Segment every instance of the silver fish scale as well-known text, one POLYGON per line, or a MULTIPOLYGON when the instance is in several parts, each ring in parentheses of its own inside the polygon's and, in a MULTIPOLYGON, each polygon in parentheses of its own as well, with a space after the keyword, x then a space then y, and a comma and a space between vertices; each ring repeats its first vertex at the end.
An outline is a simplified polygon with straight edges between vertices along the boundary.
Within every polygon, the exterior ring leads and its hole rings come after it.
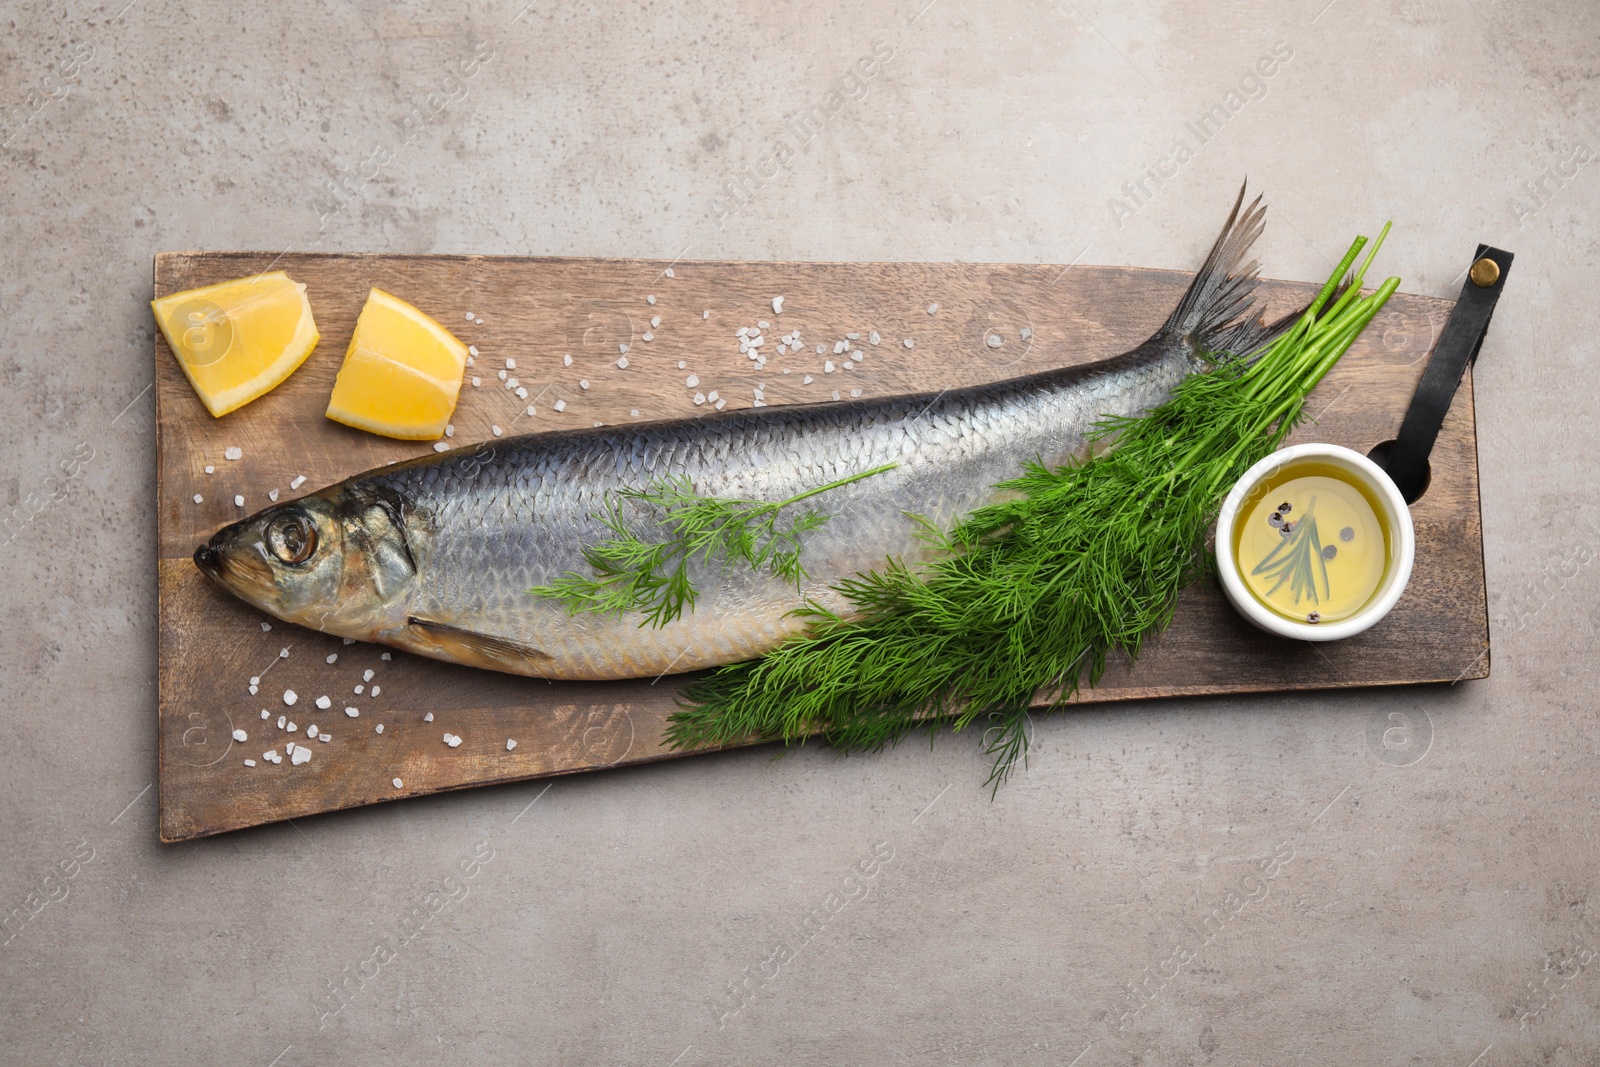
POLYGON ((994 497, 993 485, 1019 474, 1026 459, 1058 464, 1081 449, 1086 432, 1105 414, 1133 414, 1160 402, 1194 366, 1177 344, 1143 348, 1095 365, 937 394, 731 412, 690 420, 519 437, 469 449, 462 449, 358 477, 387 486, 408 501, 407 523, 419 572, 407 611, 412 615, 537 647, 550 657, 536 672, 553 678, 621 678, 688 670, 758 655, 801 626, 786 614, 801 603, 801 593, 835 609, 846 605, 831 587, 842 578, 879 567, 891 556, 910 561, 927 558, 909 513, 920 514, 942 529, 994 497), (654 476, 687 475, 700 495, 773 501, 890 462, 901 466, 809 500, 829 521, 807 536, 801 560, 809 576, 801 591, 764 573, 696 561, 690 572, 699 596, 693 611, 665 627, 640 626, 640 616, 569 615, 559 603, 527 592, 570 571, 589 574, 581 549, 608 536, 595 517, 618 488, 646 486, 654 476))

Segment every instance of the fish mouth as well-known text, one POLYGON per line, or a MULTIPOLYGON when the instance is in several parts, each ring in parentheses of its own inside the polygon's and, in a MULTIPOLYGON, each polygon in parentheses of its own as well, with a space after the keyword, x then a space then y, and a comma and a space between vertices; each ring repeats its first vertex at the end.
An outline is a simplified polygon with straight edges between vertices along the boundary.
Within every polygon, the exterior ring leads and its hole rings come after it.
POLYGON ((214 580, 220 580, 223 567, 223 556, 208 542, 200 545, 195 551, 193 557, 195 564, 200 571, 214 580))

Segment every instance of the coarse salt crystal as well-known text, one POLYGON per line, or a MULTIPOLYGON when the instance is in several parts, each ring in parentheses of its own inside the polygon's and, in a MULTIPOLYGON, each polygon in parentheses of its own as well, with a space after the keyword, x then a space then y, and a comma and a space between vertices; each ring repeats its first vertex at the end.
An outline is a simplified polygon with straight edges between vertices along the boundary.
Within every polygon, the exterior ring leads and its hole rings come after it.
POLYGON ((633 417, 639 417, 640 413, 639 409, 635 408, 630 410, 630 415, 633 417))
POLYGON ((305 746, 296 746, 291 756, 291 761, 292 765, 300 765, 310 761, 312 757, 312 750, 305 746))
POLYGON ((479 355, 479 351, 475 345, 468 345, 468 352, 470 356, 475 357, 479 355))
POLYGON ((203 471, 207 474, 213 474, 215 469, 213 465, 206 465, 203 471))
POLYGON ((586 390, 590 389, 590 384, 589 380, 585 379, 580 379, 579 384, 581 389, 586 390))
POLYGON ((449 747, 454 748, 459 747, 463 740, 460 736, 447 733, 444 736, 444 741, 449 747))
POLYGON ((563 356, 563 365, 569 367, 572 365, 573 360, 571 354, 567 354, 563 356))
POLYGON ((902 341, 905 348, 910 349, 914 347, 914 340, 911 338, 906 338, 902 341))
POLYGON ((718 392, 714 390, 707 394, 707 401, 715 402, 718 398, 718 392))
POLYGON ((280 494, 278 489, 274 488, 268 491, 268 495, 269 501, 274 502, 278 500, 280 494))
POLYGON ((671 278, 675 278, 675 272, 673 268, 669 266, 664 272, 666 277, 671 278))
POLYGON ((536 416, 536 406, 530 403, 525 410, 527 415, 532 416, 536 416))
POLYGON ((342 644, 346 646, 352 645, 356 643, 355 639, 346 637, 342 639, 342 644))
POLYGON ((862 395, 862 388, 852 388, 850 391, 850 397, 858 397, 862 395))
POLYGON ((520 380, 514 377, 505 379, 507 389, 516 389, 521 385, 520 380))
POLYGON ((234 503, 236 507, 244 507, 244 496, 236 494, 234 497, 234 503))
POLYGON ((999 334, 990 334, 986 339, 987 346, 994 349, 1002 346, 1003 340, 999 334))
POLYGON ((809 374, 805 374, 802 380, 802 384, 810 384, 814 381, 814 377, 809 374))
POLYGON ((444 431, 446 437, 453 437, 455 430, 454 424, 447 424, 444 431))
POLYGON ((518 386, 515 390, 515 395, 520 399, 525 401, 528 397, 528 392, 526 388, 518 386))
POLYGON ((852 361, 847 360, 843 362, 842 367, 847 370, 853 369, 854 365, 852 361))
POLYGON ((305 476, 301 475, 298 475, 291 481, 290 486, 291 490, 297 490, 306 480, 305 476))
POLYGON ((737 331, 736 336, 743 338, 749 336, 751 332, 751 328, 747 326, 740 326, 737 331))
POLYGON ((298 732, 298 725, 292 721, 288 721, 285 727, 287 732, 298 732))
POLYGON ((338 658, 338 653, 331 653, 325 657, 325 662, 331 665, 337 662, 338 658))
POLYGON ((783 368, 782 373, 786 375, 791 373, 790 368, 783 368))
POLYGON ((824 362, 824 373, 833 373, 836 368, 834 363, 830 360, 824 362))
POLYGON ((199 504, 203 502, 203 498, 201 494, 196 493, 193 497, 193 501, 195 504, 199 504))
POLYGON ((1029 327, 1024 327, 1019 332, 1021 338, 1025 340, 1031 338, 1033 331, 1029 327))
POLYGON ((243 762, 245 766, 250 767, 255 767, 258 763, 253 759, 245 759, 243 762))
POLYGON ((392 654, 388 652, 385 652, 380 655, 380 659, 384 661, 392 661, 392 654))
POLYGON ((315 724, 309 724, 306 730, 306 734, 308 738, 317 738, 319 734, 319 727, 315 724))
POLYGON ((931 315, 936 313, 939 308, 939 304, 935 302, 927 306, 927 313, 931 315))
POLYGON ((252 676, 249 681, 249 685, 258 685, 260 681, 259 676, 252 676))
POLYGON ((840 400, 840 394, 839 390, 832 390, 832 399, 836 401, 840 400))
POLYGON ((726 399, 722 398, 717 400, 714 405, 717 410, 722 410, 726 405, 726 399))
POLYGON ((491 428, 493 436, 497 437, 502 436, 503 431, 501 427, 497 425, 492 425, 491 428))
POLYGON ((477 376, 473 376, 470 380, 471 386, 475 388, 481 386, 481 379, 477 376))
POLYGON ((363 672, 363 681, 371 681, 375 675, 373 670, 368 669, 363 672))
POLYGON ((558 399, 553 406, 553 409, 558 412, 563 412, 566 407, 566 401, 558 399))
POLYGON ((703 404, 706 402, 706 398, 703 393, 697 392, 693 398, 693 403, 698 406, 703 404))
POLYGON ((262 759, 270 762, 274 762, 280 758, 275 748, 274 749, 263 752, 262 759))
POLYGON ((298 695, 293 689, 286 689, 282 697, 283 703, 287 706, 293 706, 298 699, 298 695))
POLYGON ((286 716, 280 714, 277 719, 276 723, 277 729, 284 729, 287 722, 286 716))
POLYGON ((356 708, 347 706, 343 709, 347 717, 352 718, 359 717, 359 710, 356 708))
POLYGON ((617 360, 616 364, 619 369, 626 369, 629 365, 629 360, 624 356, 617 360))
POLYGON ((769 323, 764 320, 759 320, 757 324, 759 329, 764 330, 769 327, 769 323))
POLYGON ((647 295, 646 300, 647 304, 654 305, 656 302, 656 298, 653 294, 651 295, 647 295))
POLYGON ((853 341, 859 339, 860 335, 859 332, 850 332, 846 334, 846 338, 853 341))
POLYGON ((357 683, 352 690, 355 695, 362 695, 365 689, 365 685, 357 683))
POLYGON ((432 711, 425 714, 424 719, 425 722, 432 722, 434 718, 432 711))
POLYGON ((282 659, 287 659, 289 656, 289 650, 286 646, 280 649, 279 658, 282 659))
POLYGON ((508 380, 508 372, 503 369, 497 372, 497 378, 503 382, 508 380))
POLYGON ((248 691, 251 696, 256 695, 258 691, 258 685, 253 684, 248 687, 248 691))
POLYGON ((232 732, 232 736, 235 741, 244 742, 248 740, 248 736, 245 730, 241 729, 234 729, 232 732))
POLYGON ((758 399, 753 402, 752 407, 763 407, 767 406, 766 401, 758 399))
POLYGON ((781 314, 783 309, 782 307, 784 299, 783 295, 772 298, 772 307, 775 314, 781 314))
POLYGON ((331 700, 328 696, 324 695, 318 697, 315 702, 316 705, 319 709, 326 710, 331 707, 331 700))
POLYGON ((815 347, 815 352, 819 355, 824 354, 825 350, 825 346, 820 344, 815 347))
POLYGON ((384 724, 380 723, 375 725, 375 732, 378 734, 384 734, 384 724))
POLYGON ((875 346, 879 344, 881 339, 880 334, 876 331, 871 331, 869 335, 869 343, 875 346))
POLYGON ((699 384, 698 376, 694 374, 690 374, 685 381, 686 387, 693 388, 699 384))
POLYGON ((833 347, 833 354, 839 354, 844 352, 848 346, 846 341, 840 340, 835 343, 833 347))
POLYGON ((319 742, 326 743, 332 741, 332 735, 325 732, 323 732, 318 735, 319 742))
POLYGON ((513 751, 517 746, 517 742, 513 739, 507 739, 506 744, 506 751, 513 751))
POLYGON ((444 442, 436 442, 433 446, 433 450, 437 453, 441 453, 448 450, 449 446, 444 442))
POLYGON ((242 458, 242 451, 239 447, 230 446, 225 448, 224 455, 227 460, 234 461, 238 460, 242 458))
POLYGON ((660 316, 653 316, 650 320, 650 324, 652 328, 659 328, 661 321, 660 316))
POLYGON ((509 370, 514 370, 517 368, 517 364, 514 358, 506 358, 503 365, 509 370))
POLYGON ((396 777, 392 779, 392 784, 394 788, 399 789, 403 787, 403 783, 402 778, 396 777))
POLYGON ((272 628, 270 623, 262 622, 260 625, 262 632, 269 632, 272 628))
POLYGON ((263 720, 269 719, 271 713, 266 709, 262 709, 260 716, 263 720))
POLYGON ((653 341, 653 332, 647 331, 641 335, 641 340, 645 342, 653 341))

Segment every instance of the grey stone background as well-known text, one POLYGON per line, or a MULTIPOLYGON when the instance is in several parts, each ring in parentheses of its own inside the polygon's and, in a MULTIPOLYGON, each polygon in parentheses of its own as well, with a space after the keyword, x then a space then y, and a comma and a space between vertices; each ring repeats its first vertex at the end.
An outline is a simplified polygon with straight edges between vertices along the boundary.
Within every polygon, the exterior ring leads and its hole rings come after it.
POLYGON ((1595 755, 1595 371, 1600 20, 1592 3, 1317 0, 1203 5, 944 0, 851 4, 578 3, 12 2, 0 12, 0 407, 8 441, 0 504, 37 513, 9 532, 0 573, 0 914, 0 1062, 23 1064, 381 1064, 1286 1063, 1581 1064, 1600 1058, 1595 755), (1086 262, 1192 269, 1245 173, 1270 199, 1265 274, 1319 280, 1351 235, 1396 220, 1380 265, 1413 292, 1450 297, 1478 239, 1519 254, 1476 377, 1494 676, 1452 687, 1092 708, 1038 722, 1032 763, 991 803, 973 738, 842 760, 815 746, 774 765, 764 749, 383 806, 169 848, 156 843, 151 255, 159 250, 253 248, 728 258, 1086 262), (794 114, 843 94, 826 128, 778 168, 764 162, 794 114), (1237 108, 1203 146, 1185 127, 1233 91, 1237 108), (1194 156, 1113 207, 1183 137, 1194 156), (844 80, 877 41, 894 53, 868 80, 844 80), (84 446, 94 454, 75 479, 44 479, 84 446), (737 202, 724 189, 747 167, 767 169, 737 202), (1267 78, 1248 76, 1275 45, 1291 53, 1267 78))

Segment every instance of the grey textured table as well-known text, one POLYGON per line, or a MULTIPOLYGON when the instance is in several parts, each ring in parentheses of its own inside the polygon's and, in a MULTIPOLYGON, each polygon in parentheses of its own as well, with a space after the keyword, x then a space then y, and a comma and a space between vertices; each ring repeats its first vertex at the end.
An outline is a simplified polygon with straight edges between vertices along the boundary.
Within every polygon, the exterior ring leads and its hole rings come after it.
POLYGON ((810 5, 314 4, 293 0, 215 10, 161 0, 10 7, 0 29, 0 332, 9 459, 0 478, 6 525, 0 641, 0 1063, 639 1063, 1283 1063, 1578 1064, 1599 1056, 1595 784, 1596 399, 1600 22, 1592 5, 1312 0, 1211 9, 940 0, 826 10, 810 5), (1086 708, 1037 722, 1031 765, 990 802, 972 737, 843 760, 812 746, 774 765, 766 749, 394 804, 167 848, 156 843, 150 263, 157 249, 245 248, 793 259, 946 259, 1193 267, 1246 172, 1272 203, 1260 257, 1272 277, 1320 279, 1352 233, 1396 220, 1381 266, 1414 292, 1451 297, 1479 239, 1519 254, 1476 377, 1495 673, 1486 681, 1426 689, 1086 708))

